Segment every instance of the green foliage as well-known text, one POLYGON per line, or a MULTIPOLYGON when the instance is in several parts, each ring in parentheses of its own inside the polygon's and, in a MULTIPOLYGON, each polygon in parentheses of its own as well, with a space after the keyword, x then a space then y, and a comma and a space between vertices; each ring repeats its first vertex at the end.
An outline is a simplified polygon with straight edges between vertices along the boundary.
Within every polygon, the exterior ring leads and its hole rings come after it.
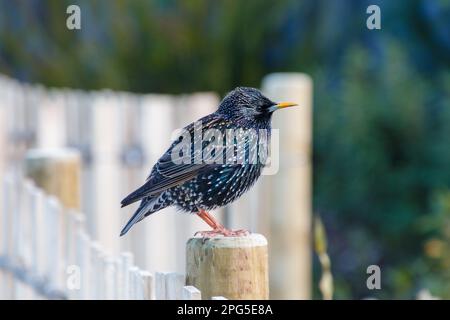
POLYGON ((430 214, 424 217, 421 221, 421 225, 423 232, 429 235, 428 240, 423 244, 423 249, 426 259, 422 266, 424 276, 421 280, 424 287, 429 288, 432 294, 445 299, 450 299, 450 189, 443 189, 436 192, 433 198, 432 210, 430 214))
MULTIPOLYGON (((334 89, 319 87, 316 91, 328 93, 317 96, 314 127, 315 147, 315 175, 314 198, 315 206, 333 227, 334 243, 340 243, 339 247, 330 247, 332 262, 348 271, 340 274, 353 285, 352 292, 361 297, 375 294, 366 289, 360 279, 365 277, 365 267, 371 264, 379 264, 384 275, 383 290, 378 294, 382 297, 412 297, 421 277, 420 270, 413 267, 421 262, 421 244, 426 238, 418 222, 429 212, 433 191, 450 183, 448 135, 450 119, 448 98, 431 104, 435 95, 445 96, 446 85, 436 79, 434 86, 411 68, 403 49, 387 39, 386 54, 389 58, 375 69, 371 68, 374 58, 369 50, 359 47, 350 47, 342 72, 341 85, 334 89), (353 259, 349 259, 346 250, 353 259)), ((337 285, 336 296, 345 298, 337 285)), ((326 83, 320 79, 316 83, 326 83)))

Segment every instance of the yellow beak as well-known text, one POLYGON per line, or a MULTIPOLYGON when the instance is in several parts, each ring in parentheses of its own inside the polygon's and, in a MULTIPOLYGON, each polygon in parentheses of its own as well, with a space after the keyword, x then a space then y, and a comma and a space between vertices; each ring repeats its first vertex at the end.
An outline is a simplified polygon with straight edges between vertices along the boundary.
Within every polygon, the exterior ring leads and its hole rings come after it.
POLYGON ((285 108, 295 106, 299 105, 298 104, 291 102, 282 102, 275 105, 277 108, 278 109, 285 108))
POLYGON ((273 112, 279 109, 295 106, 297 106, 297 104, 296 103, 288 102, 282 102, 277 104, 276 104, 269 108, 269 112, 273 112))

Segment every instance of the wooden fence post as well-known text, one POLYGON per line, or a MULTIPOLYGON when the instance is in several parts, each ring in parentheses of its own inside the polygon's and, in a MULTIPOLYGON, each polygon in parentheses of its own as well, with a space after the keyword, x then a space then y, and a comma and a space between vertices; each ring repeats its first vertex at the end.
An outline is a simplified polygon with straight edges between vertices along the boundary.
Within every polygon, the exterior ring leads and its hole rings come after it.
POLYGON ((87 234, 83 231, 79 230, 77 237, 77 265, 79 266, 81 279, 80 283, 80 287, 78 291, 78 297, 76 297, 80 300, 86 300, 91 298, 90 289, 90 274, 91 270, 90 259, 90 249, 89 242, 90 240, 87 234))
POLYGON ((137 267, 136 266, 133 273, 134 281, 134 291, 135 291, 134 295, 134 299, 137 300, 144 300, 145 294, 145 284, 142 275, 141 270, 137 267))
POLYGON ((271 245, 270 255, 271 281, 271 298, 278 299, 309 299, 311 295, 311 173, 312 109, 312 81, 309 76, 299 73, 276 73, 265 77, 262 84, 262 91, 274 101, 293 101, 300 106, 287 110, 283 110, 275 113, 273 119, 273 130, 279 128, 279 167, 275 174, 265 178, 267 184, 263 186, 272 196, 266 210, 269 231, 268 238, 271 245))
MULTIPOLYGON (((1 249, 2 251, 2 255, 7 256, 9 259, 13 254, 13 232, 12 228, 13 224, 13 215, 9 212, 11 212, 15 204, 13 196, 14 178, 11 174, 7 174, 2 182, 3 189, 2 192, 3 199, 2 206, 2 245, 1 249)), ((2 284, 0 288, 2 292, 1 299, 14 299, 14 279, 12 275, 6 272, 2 272, 1 282, 2 284)))
POLYGON ((166 275, 169 273, 161 272, 156 272, 155 275, 155 299, 158 300, 166 300, 167 295, 166 290, 166 275))
MULTIPOLYGON (((176 254, 167 254, 167 252, 176 252, 176 237, 169 230, 175 226, 178 216, 175 208, 166 208, 164 214, 155 214, 134 226, 125 237, 121 237, 121 241, 126 241, 128 236, 130 239, 130 244, 138 258, 137 263, 145 269, 153 273, 159 270, 168 270, 173 269, 176 264, 176 254), (164 246, 155 246, 154 243, 164 243, 164 246)), ((168 95, 155 95, 150 94, 141 96, 141 103, 142 117, 141 122, 142 134, 141 138, 145 161, 141 174, 142 180, 132 188, 140 186, 145 177, 147 177, 153 165, 169 145, 171 133, 173 129, 173 119, 175 111, 174 106, 174 99, 168 95), (156 140, 148 137, 158 137, 156 140)), ((133 211, 137 209, 136 204, 122 209, 121 216, 123 219, 122 226, 126 223, 133 211)), ((158 297, 155 292, 156 300, 158 297)))
MULTIPOLYGON (((13 206, 8 213, 11 214, 12 219, 12 223, 11 227, 12 233, 11 237, 12 243, 10 255, 11 261, 15 263, 19 262, 23 263, 22 255, 23 249, 21 245, 23 234, 23 226, 21 222, 24 220, 24 216, 25 212, 24 208, 26 199, 24 197, 22 181, 16 177, 13 183, 13 206)), ((14 293, 13 299, 22 299, 23 289, 22 283, 15 278, 17 277, 13 277, 14 293)))
POLYGON ((119 271, 116 266, 115 263, 114 259, 112 257, 108 256, 104 261, 105 265, 105 299, 108 300, 115 300, 119 298, 117 293, 118 287, 117 279, 116 275, 119 271))
MULTIPOLYGON (((50 90, 46 90, 44 95, 38 98, 39 103, 36 116, 36 144, 39 149, 44 148, 50 148, 55 149, 64 147, 67 141, 65 123, 65 112, 66 114, 65 98, 62 90, 54 89, 50 90)), ((31 110, 25 109, 25 119, 30 116, 31 110)), ((34 100, 32 106, 36 108, 34 100)), ((28 92, 25 90, 24 94, 28 92)))
POLYGON ((186 285, 192 285, 200 290, 203 299, 209 299, 215 296, 223 296, 229 299, 268 299, 269 295, 268 276, 268 263, 267 242, 263 235, 257 234, 252 234, 245 237, 219 237, 208 239, 199 238, 199 237, 188 239, 187 246, 186 285))
MULTIPOLYGON (((85 215, 73 211, 68 214, 67 220, 66 251, 66 277, 67 275, 67 267, 76 268, 80 273, 83 266, 83 254, 81 251, 85 249, 82 245, 81 236, 80 236, 83 232, 85 225, 85 215)), ((82 283, 83 273, 78 275, 82 278, 78 279, 80 287, 67 287, 68 291, 68 295, 69 299, 78 299, 78 300, 83 298, 82 283)), ((40 230, 43 230, 42 226, 40 230)))
POLYGON ((115 299, 118 300, 122 300, 124 295, 124 281, 125 281, 123 269, 123 262, 121 258, 119 257, 120 258, 116 258, 113 260, 115 273, 115 280, 114 280, 116 285, 115 290, 115 299))
MULTIPOLYGON (((6 120, 7 112, 6 113, 7 107, 3 101, 0 101, 0 181, 3 181, 3 178, 5 167, 7 156, 8 147, 7 134, 7 124, 6 120)), ((4 79, 0 79, 0 86, 4 86, 3 80, 4 79)), ((2 202, 2 197, 0 194, 0 206, 2 202)), ((0 91, 0 95, 1 95, 5 92, 0 91)))
POLYGON ((92 138, 92 173, 95 197, 92 199, 94 203, 93 208, 93 219, 88 219, 91 223, 92 236, 95 237, 104 248, 114 254, 118 253, 120 249, 119 235, 121 226, 119 221, 121 215, 119 203, 121 198, 120 189, 121 187, 122 171, 120 160, 120 120, 119 111, 120 105, 115 93, 107 91, 93 93, 90 98, 93 99, 92 106, 92 119, 93 123, 92 138), (104 221, 108 221, 107 225, 104 221))
MULTIPOLYGON (((36 259, 35 258, 37 238, 35 233, 36 223, 36 208, 34 204, 36 188, 33 182, 29 180, 22 180, 22 190, 23 194, 22 199, 23 204, 22 213, 23 219, 21 220, 22 228, 22 234, 20 242, 20 254, 23 265, 27 266, 30 274, 36 275, 35 264, 36 259)), ((35 295, 33 290, 30 286, 25 286, 21 299, 34 299, 35 295)))
POLYGON ((46 269, 46 264, 48 257, 47 249, 46 244, 47 225, 48 221, 46 219, 46 197, 41 189, 36 188, 33 201, 35 207, 34 210, 35 221, 34 228, 35 237, 34 250, 35 260, 33 268, 35 274, 41 277, 45 275, 46 269))
POLYGON ((143 291, 144 300, 154 300, 155 298, 154 279, 153 274, 147 271, 140 271, 143 283, 144 286, 143 291))
POLYGON ((42 188, 47 193, 53 195, 57 198, 65 208, 80 209, 80 186, 81 164, 81 157, 78 151, 71 149, 64 149, 33 149, 28 151, 26 155, 25 165, 26 175, 32 179, 38 187, 42 188))
POLYGON ((100 244, 96 241, 90 242, 90 253, 91 253, 89 262, 91 267, 90 274, 91 299, 98 300, 105 299, 103 294, 104 290, 104 280, 105 274, 103 269, 102 271, 102 260, 104 257, 104 252, 103 254, 100 244))
POLYGON ((122 262, 122 274, 123 284, 122 282, 123 288, 122 295, 121 299, 125 300, 129 300, 131 295, 131 274, 130 270, 133 266, 133 264, 134 258, 132 253, 128 252, 123 252, 120 254, 120 258, 122 262))
POLYGON ((182 290, 182 299, 185 300, 201 300, 201 292, 196 288, 192 286, 184 286, 182 290))
POLYGON ((137 278, 139 270, 139 268, 135 266, 131 266, 128 271, 129 277, 129 295, 128 299, 131 300, 143 300, 138 298, 138 283, 137 278))
POLYGON ((177 300, 181 299, 182 293, 182 289, 185 283, 185 277, 183 274, 175 273, 170 273, 165 276, 166 283, 166 299, 169 300, 177 300))
POLYGON ((46 269, 46 273, 49 283, 54 287, 58 288, 62 286, 64 282, 65 268, 64 251, 63 222, 63 209, 58 199, 52 196, 47 199, 45 206, 45 223, 46 227, 45 232, 45 243, 47 258, 46 269))

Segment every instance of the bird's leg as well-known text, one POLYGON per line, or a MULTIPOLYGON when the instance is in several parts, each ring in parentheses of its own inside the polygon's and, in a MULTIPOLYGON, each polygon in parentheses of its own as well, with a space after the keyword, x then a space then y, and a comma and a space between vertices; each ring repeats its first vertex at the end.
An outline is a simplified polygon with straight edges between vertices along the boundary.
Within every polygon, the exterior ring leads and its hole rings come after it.
POLYGON ((206 210, 200 209, 197 215, 209 225, 214 230, 208 231, 200 231, 195 234, 200 234, 204 237, 213 237, 218 235, 229 236, 227 237, 238 236, 245 236, 250 233, 246 230, 231 230, 227 229, 221 224, 210 214, 206 210))
POLYGON ((211 228, 215 229, 217 225, 217 220, 216 222, 214 218, 211 219, 211 216, 204 210, 202 209, 201 208, 197 214, 200 218, 208 224, 211 228))

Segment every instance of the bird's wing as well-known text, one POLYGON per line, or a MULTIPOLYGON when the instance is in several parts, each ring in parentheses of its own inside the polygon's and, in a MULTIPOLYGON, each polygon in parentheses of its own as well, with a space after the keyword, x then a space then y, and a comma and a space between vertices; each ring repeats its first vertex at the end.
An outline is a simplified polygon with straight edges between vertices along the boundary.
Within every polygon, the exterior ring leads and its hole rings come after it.
MULTIPOLYGON (((182 184, 194 178, 203 170, 211 168, 218 165, 213 163, 214 158, 208 159, 199 159, 203 161, 198 161, 197 157, 202 155, 202 150, 193 150, 194 146, 193 140, 188 146, 191 152, 174 162, 172 156, 172 152, 176 147, 180 147, 179 143, 185 143, 181 135, 170 147, 154 166, 150 175, 144 185, 139 188, 123 199, 121 203, 123 207, 135 202, 145 197, 154 197, 168 189, 182 184)), ((211 115, 201 119, 203 126, 203 130, 207 129, 222 119, 218 117, 211 115)), ((195 138, 193 123, 184 129, 195 138)), ((222 156, 219 152, 216 156, 222 156)))

